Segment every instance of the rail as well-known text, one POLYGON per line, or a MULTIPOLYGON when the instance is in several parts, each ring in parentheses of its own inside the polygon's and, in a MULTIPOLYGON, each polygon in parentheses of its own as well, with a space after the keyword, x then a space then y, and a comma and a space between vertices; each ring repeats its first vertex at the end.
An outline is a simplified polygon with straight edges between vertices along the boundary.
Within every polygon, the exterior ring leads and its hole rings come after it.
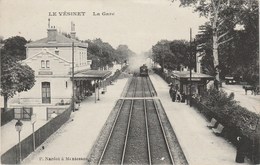
POLYGON ((152 164, 151 155, 150 146, 149 131, 148 127, 148 123, 147 110, 146 101, 144 98, 144 105, 145 119, 146 130, 147 138, 148 153, 149 163, 151 165, 152 164))
POLYGON ((155 100, 153 100, 154 108, 155 106, 156 114, 157 114, 161 129, 162 129, 164 140, 166 144, 170 157, 172 164, 174 164, 174 160, 169 146, 168 140, 167 140, 165 131, 163 127, 161 117, 160 117, 157 105, 155 102, 155 100))
POLYGON ((134 101, 132 100, 130 108, 130 114, 129 115, 127 129, 126 136, 124 144, 124 146, 122 154, 121 164, 123 164, 125 156, 126 149, 128 137, 130 125, 132 116, 133 104, 134 101))
POLYGON ((122 100, 122 103, 121 103, 115 119, 114 121, 111 129, 107 140, 104 148, 100 158, 98 162, 99 165, 101 164, 102 160, 106 150, 112 134, 116 123, 120 113, 123 105, 125 101, 126 100, 122 100))

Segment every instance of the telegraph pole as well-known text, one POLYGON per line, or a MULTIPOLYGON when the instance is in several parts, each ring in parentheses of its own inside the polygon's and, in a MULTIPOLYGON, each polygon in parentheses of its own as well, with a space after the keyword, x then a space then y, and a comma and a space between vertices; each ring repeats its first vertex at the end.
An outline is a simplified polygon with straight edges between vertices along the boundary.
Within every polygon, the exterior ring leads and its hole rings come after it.
POLYGON ((191 70, 192 64, 192 28, 190 28, 190 56, 189 63, 190 75, 190 79, 189 77, 190 81, 189 95, 190 99, 190 108, 192 106, 192 102, 191 104, 192 101, 191 102, 192 97, 191 91, 193 90, 191 90, 192 86, 192 80, 191 82, 192 74, 192 68, 191 70))
POLYGON ((74 91, 75 93, 74 88, 74 42, 72 42, 72 109, 73 113, 75 110, 74 103, 75 105, 74 101, 76 101, 74 99, 75 95, 74 91))

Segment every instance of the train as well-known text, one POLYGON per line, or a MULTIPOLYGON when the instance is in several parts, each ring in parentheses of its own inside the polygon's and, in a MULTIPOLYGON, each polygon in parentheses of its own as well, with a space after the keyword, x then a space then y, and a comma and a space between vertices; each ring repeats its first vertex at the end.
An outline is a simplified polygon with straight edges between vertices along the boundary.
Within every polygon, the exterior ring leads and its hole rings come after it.
POLYGON ((148 75, 148 68, 144 63, 144 65, 140 67, 140 76, 143 77, 147 77, 148 75))

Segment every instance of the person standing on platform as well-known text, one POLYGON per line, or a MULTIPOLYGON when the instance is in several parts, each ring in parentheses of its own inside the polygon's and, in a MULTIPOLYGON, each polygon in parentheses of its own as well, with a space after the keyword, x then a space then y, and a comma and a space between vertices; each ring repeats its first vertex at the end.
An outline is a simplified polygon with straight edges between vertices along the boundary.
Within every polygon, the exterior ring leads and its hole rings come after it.
POLYGON ((57 115, 54 110, 53 113, 51 115, 51 119, 54 119, 57 115))
POLYGON ((237 143, 238 141, 237 146, 237 150, 236 157, 235 161, 238 163, 244 163, 244 161, 246 153, 246 143, 244 137, 238 136, 237 139, 237 143))
POLYGON ((169 89, 170 96, 173 102, 175 102, 176 98, 176 89, 175 91, 174 86, 171 86, 170 91, 169 89))

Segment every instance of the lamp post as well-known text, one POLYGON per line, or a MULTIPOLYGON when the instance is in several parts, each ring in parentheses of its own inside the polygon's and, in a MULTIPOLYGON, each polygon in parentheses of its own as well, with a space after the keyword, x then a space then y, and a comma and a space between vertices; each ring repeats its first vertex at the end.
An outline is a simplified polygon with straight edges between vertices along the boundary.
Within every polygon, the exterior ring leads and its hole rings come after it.
POLYGON ((192 63, 192 43, 191 45, 192 39, 192 30, 190 27, 190 56, 189 63, 190 77, 189 76, 190 83, 189 96, 190 100, 189 98, 190 102, 189 100, 190 106, 191 108, 192 104, 191 102, 193 101, 191 101, 192 97, 192 92, 191 94, 192 90, 191 87, 192 89, 192 80, 191 82, 192 74, 192 69, 191 71, 192 63))
POLYGON ((100 84, 100 80, 97 80, 98 84, 98 100, 97 98, 98 102, 100 100, 99 95, 100 84))
POLYGON ((23 123, 19 120, 18 120, 15 125, 16 130, 18 133, 19 147, 19 162, 21 162, 22 161, 21 150, 20 135, 20 131, 21 133, 23 123))
POLYGON ((165 45, 163 45, 163 49, 162 60, 163 60, 162 63, 162 71, 164 79, 165 79, 164 67, 165 53, 165 45))
POLYGON ((95 93, 95 104, 96 102, 96 81, 94 80, 91 81, 92 86, 95 85, 94 87, 95 93))
POLYGON ((75 100, 74 96, 75 98, 74 84, 74 42, 72 42, 72 109, 73 113, 75 110, 74 103, 75 105, 75 100))

